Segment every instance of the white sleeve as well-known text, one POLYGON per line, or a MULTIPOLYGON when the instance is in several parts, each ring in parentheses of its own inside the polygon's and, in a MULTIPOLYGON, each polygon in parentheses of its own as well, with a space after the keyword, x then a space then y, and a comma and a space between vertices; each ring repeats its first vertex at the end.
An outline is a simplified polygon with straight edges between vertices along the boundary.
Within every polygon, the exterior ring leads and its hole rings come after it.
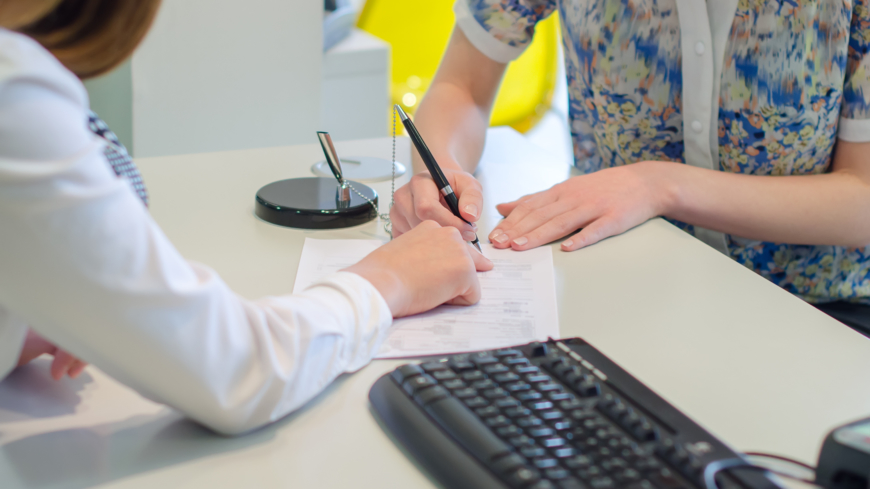
POLYGON ((16 365, 27 333, 27 326, 19 320, 0 307, 0 380, 4 379, 16 365))
POLYGON ((234 294, 210 268, 185 261, 157 226, 128 185, 114 175, 103 155, 103 145, 85 129, 86 101, 81 83, 58 65, 28 69, 34 56, 51 56, 44 52, 4 60, 4 44, 0 38, 0 141, 44 141, 51 151, 0 148, 0 306, 60 347, 89 362, 148 397, 167 404, 219 432, 234 434, 250 430, 282 417, 316 395, 339 374, 360 368, 373 357, 393 320, 388 306, 372 284, 347 271, 327 278, 300 294, 249 301, 234 294), (76 124, 40 124, 59 114, 78 114, 76 124), (26 99, 10 95, 13 85, 32 91, 26 99))

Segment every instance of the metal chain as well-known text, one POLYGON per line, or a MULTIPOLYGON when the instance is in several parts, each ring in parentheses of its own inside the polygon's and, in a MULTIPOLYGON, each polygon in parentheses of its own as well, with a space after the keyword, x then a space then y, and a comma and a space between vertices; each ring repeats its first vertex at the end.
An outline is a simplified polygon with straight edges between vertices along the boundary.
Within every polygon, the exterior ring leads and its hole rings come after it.
MULTIPOLYGON (((382 214, 378 214, 379 218, 384 221, 384 229, 393 239, 392 228, 389 211, 394 204, 394 200, 396 176, 396 111, 394 107, 392 111, 393 115, 392 148, 392 169, 391 192, 391 196, 389 208, 387 212, 382 214)), ((348 181, 347 183, 348 187, 354 192, 373 206, 373 207, 377 213, 379 209, 373 201, 353 187, 348 181)))

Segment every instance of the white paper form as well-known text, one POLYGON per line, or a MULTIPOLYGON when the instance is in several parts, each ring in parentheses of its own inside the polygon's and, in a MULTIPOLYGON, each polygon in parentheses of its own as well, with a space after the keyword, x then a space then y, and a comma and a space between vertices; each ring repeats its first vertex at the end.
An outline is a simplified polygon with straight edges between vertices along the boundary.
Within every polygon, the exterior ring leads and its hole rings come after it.
MULTIPOLYGON (((554 273, 551 248, 544 247, 526 251, 497 250, 484 243, 483 252, 494 264, 494 270, 478 274, 482 293, 481 302, 472 306, 440 306, 428 312, 395 320, 392 331, 380 349, 377 358, 396 358, 454 353, 496 348, 559 336, 554 273)), ((322 240, 306 238, 293 291, 299 292, 318 279, 355 263, 382 244, 379 240, 322 240)))

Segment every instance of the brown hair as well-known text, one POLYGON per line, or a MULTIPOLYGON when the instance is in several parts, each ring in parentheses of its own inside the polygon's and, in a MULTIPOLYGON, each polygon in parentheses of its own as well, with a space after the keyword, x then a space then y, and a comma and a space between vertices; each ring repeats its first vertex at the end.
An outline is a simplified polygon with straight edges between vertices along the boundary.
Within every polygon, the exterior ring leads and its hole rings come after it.
POLYGON ((160 0, 0 0, 0 26, 20 32, 38 41, 70 70, 82 79, 98 76, 111 70, 129 57, 149 30, 160 4, 160 0))

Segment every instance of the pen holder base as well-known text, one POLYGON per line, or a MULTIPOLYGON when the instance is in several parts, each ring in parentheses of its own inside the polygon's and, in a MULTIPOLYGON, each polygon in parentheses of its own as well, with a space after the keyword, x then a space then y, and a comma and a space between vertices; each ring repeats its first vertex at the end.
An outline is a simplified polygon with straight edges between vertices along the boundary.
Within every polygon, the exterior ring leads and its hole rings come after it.
MULTIPOLYGON (((263 187, 256 193, 255 214, 265 221, 282 226, 305 229, 333 229, 350 227, 363 224, 377 218, 377 209, 354 191, 350 191, 350 203, 338 201, 336 191, 338 184, 334 178, 321 178, 313 177, 289 179, 274 182, 263 187)), ((376 191, 362 183, 350 181, 352 187, 371 200, 377 206, 378 198, 376 191)))

